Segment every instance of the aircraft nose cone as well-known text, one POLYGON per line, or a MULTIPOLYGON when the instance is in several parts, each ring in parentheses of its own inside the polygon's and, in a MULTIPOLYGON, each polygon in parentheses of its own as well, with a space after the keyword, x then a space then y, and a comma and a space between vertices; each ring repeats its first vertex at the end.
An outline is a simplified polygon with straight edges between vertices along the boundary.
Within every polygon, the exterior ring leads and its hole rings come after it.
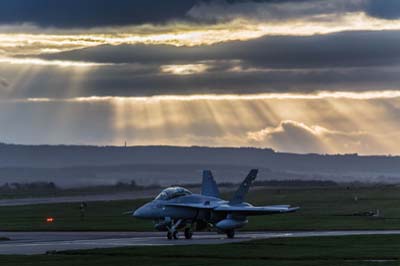
POLYGON ((146 204, 142 206, 134 211, 133 216, 133 217, 143 219, 148 219, 152 218, 153 215, 151 206, 150 204, 146 204))
POLYGON ((138 218, 143 218, 143 208, 142 207, 138 208, 138 209, 134 211, 133 216, 133 217, 138 218))

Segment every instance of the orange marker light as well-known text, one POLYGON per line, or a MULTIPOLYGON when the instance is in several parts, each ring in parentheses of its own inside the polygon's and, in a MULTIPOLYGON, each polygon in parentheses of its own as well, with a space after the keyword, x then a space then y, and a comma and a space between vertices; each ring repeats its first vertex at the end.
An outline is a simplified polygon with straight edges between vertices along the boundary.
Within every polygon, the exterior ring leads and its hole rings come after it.
POLYGON ((48 217, 47 219, 46 217, 46 222, 49 223, 50 223, 54 222, 54 218, 52 217, 48 217))

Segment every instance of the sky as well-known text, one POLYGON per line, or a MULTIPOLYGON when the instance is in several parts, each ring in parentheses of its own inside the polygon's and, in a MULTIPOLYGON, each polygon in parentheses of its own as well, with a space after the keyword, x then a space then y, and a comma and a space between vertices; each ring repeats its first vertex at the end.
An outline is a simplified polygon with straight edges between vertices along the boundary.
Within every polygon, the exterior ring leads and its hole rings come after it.
POLYGON ((282 152, 335 154, 350 153, 387 155, 400 153, 400 11, 400 0, 112 0, 1 0, 0 5, 0 142, 24 144, 74 144, 97 145, 153 145, 254 147, 269 148, 282 152))

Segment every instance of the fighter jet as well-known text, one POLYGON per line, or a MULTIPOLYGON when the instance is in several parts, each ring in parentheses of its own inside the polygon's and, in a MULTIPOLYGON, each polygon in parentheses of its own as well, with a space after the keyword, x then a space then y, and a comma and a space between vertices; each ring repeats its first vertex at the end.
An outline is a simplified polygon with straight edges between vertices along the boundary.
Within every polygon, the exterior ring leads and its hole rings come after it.
POLYGON ((235 234, 235 230, 244 226, 248 223, 247 216, 278 214, 293 212, 300 208, 287 205, 261 206, 257 207, 243 201, 249 190, 250 186, 257 176, 258 170, 252 169, 229 201, 221 199, 219 190, 210 170, 203 171, 202 189, 201 194, 195 194, 182 187, 170 187, 163 190, 155 199, 139 208, 133 212, 133 216, 137 218, 154 220, 155 229, 162 231, 166 231, 168 240, 178 239, 178 230, 183 230, 186 239, 191 239, 194 231, 199 231, 208 229, 215 230, 220 233, 225 233, 228 238, 233 238, 235 234))

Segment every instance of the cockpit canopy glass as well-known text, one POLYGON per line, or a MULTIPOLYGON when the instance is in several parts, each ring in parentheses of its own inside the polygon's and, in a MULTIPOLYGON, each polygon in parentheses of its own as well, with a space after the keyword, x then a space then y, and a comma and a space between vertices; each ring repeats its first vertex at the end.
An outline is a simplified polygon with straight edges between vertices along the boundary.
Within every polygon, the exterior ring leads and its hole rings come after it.
POLYGON ((180 187, 170 187, 165 189, 154 199, 159 200, 169 200, 175 198, 192 194, 190 191, 184 188, 180 187))

